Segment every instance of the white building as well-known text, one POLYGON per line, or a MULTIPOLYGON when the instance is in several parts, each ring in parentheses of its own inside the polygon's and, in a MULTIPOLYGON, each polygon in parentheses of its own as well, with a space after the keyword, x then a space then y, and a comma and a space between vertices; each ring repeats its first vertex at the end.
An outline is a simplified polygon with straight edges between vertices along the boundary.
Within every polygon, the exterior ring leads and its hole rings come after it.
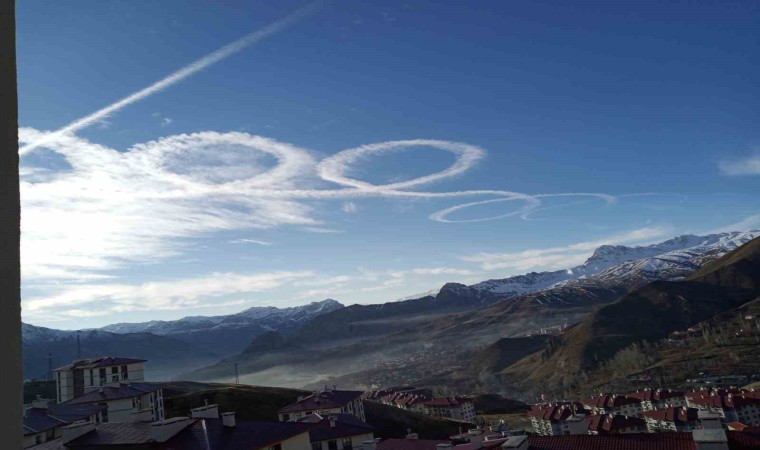
POLYGON ((577 435, 588 434, 588 426, 586 422, 587 413, 579 403, 563 403, 551 404, 535 405, 528 413, 534 430, 537 434, 548 436, 571 435, 577 435))
POLYGON ((105 386, 127 382, 139 382, 144 381, 144 364, 145 360, 139 359, 112 357, 102 357, 98 358, 76 360, 72 364, 55 369, 55 373, 57 393, 57 402, 62 403, 105 386))
POLYGON ((150 420, 159 421, 164 419, 164 412, 163 393, 160 386, 148 383, 133 383, 126 384, 122 383, 117 386, 105 386, 65 402, 61 405, 96 405, 105 407, 101 414, 101 422, 133 422, 150 420))
POLYGON ((470 399, 462 397, 437 397, 422 403, 426 414, 434 416, 452 419, 471 423, 475 423, 476 418, 474 404, 470 399))

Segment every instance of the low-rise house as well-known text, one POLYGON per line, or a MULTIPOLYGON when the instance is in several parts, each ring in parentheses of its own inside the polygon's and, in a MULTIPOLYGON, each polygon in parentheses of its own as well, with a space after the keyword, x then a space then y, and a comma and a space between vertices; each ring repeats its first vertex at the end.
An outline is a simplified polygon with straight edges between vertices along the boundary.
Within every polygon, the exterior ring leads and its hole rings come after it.
POLYGON ((553 435, 565 435, 588 434, 588 429, 585 420, 588 412, 584 410, 582 405, 578 403, 551 403, 543 405, 535 405, 528 413, 534 430, 537 434, 550 436, 553 435))
POLYGON ((711 390, 704 390, 686 393, 687 406, 703 411, 714 411, 718 413, 725 423, 737 421, 752 426, 760 426, 760 393, 754 391, 750 391, 734 389, 729 390, 723 389, 715 389, 711 390))
POLYGON ((470 423, 475 423, 475 413, 474 404, 471 399, 463 397, 438 397, 423 402, 424 410, 426 414, 439 417, 462 421, 470 423))
POLYGON ((643 414, 649 432, 665 432, 670 431, 689 432, 698 427, 700 423, 698 417, 698 410, 695 408, 688 408, 684 406, 682 407, 674 407, 648 411, 644 411, 643 414))
POLYGON ((588 434, 595 435, 622 434, 631 433, 641 433, 647 431, 645 420, 637 417, 629 416, 607 414, 605 415, 590 415, 585 418, 585 422, 587 426, 588 434))
POLYGON ((24 430, 23 447, 28 448, 61 437, 61 428, 77 421, 86 421, 96 423, 100 423, 102 411, 106 407, 91 405, 53 405, 45 407, 33 407, 25 410, 23 420, 24 430))
POLYGON ((337 414, 324 417, 318 414, 312 414, 298 419, 298 422, 313 424, 309 431, 309 436, 311 444, 311 450, 362 450, 363 442, 374 441, 374 428, 351 414, 337 414))
POLYGON ((96 358, 74 360, 72 364, 54 369, 56 384, 57 402, 62 403, 105 386, 126 382, 144 382, 144 364, 147 360, 129 358, 113 357, 100 357, 96 358))
POLYGON ((351 414, 365 422, 365 417, 362 399, 363 391, 345 391, 327 388, 311 395, 303 397, 299 397, 296 402, 283 408, 278 411, 279 421, 294 421, 310 414, 316 413, 324 416, 332 414, 351 414))
POLYGON ((631 398, 637 399, 641 401, 641 411, 650 411, 659 409, 686 406, 686 401, 683 391, 679 391, 667 389, 647 389, 649 388, 628 393, 624 396, 631 398))
POLYGON ((629 397, 624 395, 608 394, 604 394, 582 400, 583 406, 594 414, 606 414, 634 416, 639 415, 642 411, 642 401, 637 398, 629 397))
POLYGON ((133 382, 128 384, 119 384, 115 386, 105 386, 69 400, 61 405, 94 405, 106 407, 101 412, 100 417, 102 422, 130 422, 147 418, 158 421, 164 419, 163 391, 159 385, 147 383, 137 383, 133 382))

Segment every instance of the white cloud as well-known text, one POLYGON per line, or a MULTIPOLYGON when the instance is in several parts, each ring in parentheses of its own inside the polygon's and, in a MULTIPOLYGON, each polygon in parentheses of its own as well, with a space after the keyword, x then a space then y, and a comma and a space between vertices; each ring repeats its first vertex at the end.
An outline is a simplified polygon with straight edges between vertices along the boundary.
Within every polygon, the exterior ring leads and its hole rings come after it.
POLYGON ((253 274, 215 273, 202 277, 130 284, 114 283, 50 287, 50 295, 41 294, 26 300, 22 304, 25 314, 34 317, 54 316, 66 311, 84 310, 87 305, 97 306, 96 310, 112 313, 149 310, 179 310, 217 304, 211 299, 233 294, 255 293, 270 290, 295 281, 314 277, 314 273, 309 271, 300 272, 278 272, 253 274))
MULTIPOLYGON (((60 278, 74 279, 98 277, 102 271, 121 268, 132 262, 155 261, 182 254, 190 239, 219 231, 267 228, 284 225, 317 226, 319 222, 311 217, 312 208, 294 200, 251 196, 249 190, 264 185, 282 188, 295 187, 300 176, 313 170, 314 162, 306 151, 286 144, 241 133, 206 133, 174 136, 135 146, 124 153, 67 135, 48 145, 65 158, 72 169, 48 173, 41 177, 22 177, 22 274, 26 283, 41 279, 60 278), (270 154, 280 162, 273 168, 265 167, 254 149, 270 154)), ((29 128, 21 128, 20 139, 27 142, 39 139, 45 134, 29 128)), ((35 174, 32 167, 26 174, 35 174)))
POLYGON ((254 239, 246 238, 241 238, 243 239, 238 239, 230 241, 229 240, 230 243, 243 244, 255 244, 265 246, 270 246, 273 244, 271 243, 266 241, 254 239))
POLYGON ((647 241, 664 236, 673 231, 667 227, 646 227, 622 233, 598 240, 581 242, 569 245, 549 248, 525 250, 519 252, 497 253, 479 253, 461 258, 466 261, 479 264, 481 268, 485 270, 508 269, 520 271, 535 270, 547 270, 567 268, 583 263, 591 254, 593 250, 602 245, 631 243, 647 241))
POLYGON ((757 154, 742 158, 730 160, 725 160, 719 163, 720 172, 724 175, 733 176, 745 176, 760 175, 760 153, 755 153, 757 154))
POLYGON ((161 121, 161 126, 164 127, 165 127, 173 123, 173 119, 167 117, 163 117, 161 121))
POLYGON ((359 209, 358 205, 354 202, 350 201, 348 202, 344 202, 342 206, 343 213, 344 212, 350 214, 354 214, 358 212, 359 209))
POLYGON ((284 17, 231 43, 199 59, 141 90, 130 95, 87 116, 79 119, 52 133, 41 137, 42 139, 30 142, 20 149, 20 153, 24 154, 43 145, 92 125, 108 117, 112 114, 130 105, 155 94, 203 70, 224 59, 281 31, 315 11, 320 6, 320 2, 314 2, 284 17))
POLYGON ((753 214, 737 222, 714 229, 707 232, 708 234, 717 233, 729 232, 736 231, 748 231, 760 229, 760 214, 753 214))

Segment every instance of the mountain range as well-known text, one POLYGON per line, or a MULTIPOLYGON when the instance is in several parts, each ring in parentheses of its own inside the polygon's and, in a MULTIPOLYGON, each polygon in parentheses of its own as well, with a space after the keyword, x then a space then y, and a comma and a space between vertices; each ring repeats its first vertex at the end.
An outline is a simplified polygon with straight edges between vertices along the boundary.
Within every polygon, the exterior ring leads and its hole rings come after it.
MULTIPOLYGON (((745 308, 760 301, 760 239, 756 239, 710 263, 680 281, 654 281, 632 290, 615 301, 601 308, 563 334, 548 339, 543 348, 511 364, 504 364, 497 370, 507 383, 524 386, 540 381, 544 389, 574 389, 585 380, 601 377, 590 375, 596 373, 628 346, 646 341, 656 343, 675 331, 680 331, 716 316, 744 316, 740 313, 732 314, 732 310, 745 308)), ((732 352, 741 352, 741 346, 735 346, 732 352)), ((704 349, 710 343, 706 341, 699 345, 704 349)), ((706 359, 712 356, 703 353, 699 357, 706 359)), ((658 349, 649 353, 658 355, 662 352, 658 349)))
POLYGON ((273 351, 245 352, 185 375, 190 379, 211 380, 226 376, 233 363, 237 363, 243 373, 258 374, 265 378, 252 377, 255 382, 263 382, 281 369, 300 381, 316 374, 332 378, 330 383, 356 385, 362 380, 375 379, 390 382, 407 382, 430 375, 426 367, 444 355, 453 359, 465 357, 475 348, 488 345, 502 338, 538 333, 542 328, 562 326, 579 322, 595 309, 612 302, 630 290, 656 280, 680 280, 706 264, 759 236, 760 231, 706 236, 683 236, 650 247, 605 247, 595 252, 583 266, 586 274, 575 279, 557 279, 561 271, 529 274, 498 281, 503 286, 508 284, 512 290, 499 293, 495 281, 468 286, 452 283, 445 284, 436 296, 377 305, 354 305, 316 317, 288 338, 294 345, 281 345, 273 351), (401 366, 410 373, 410 380, 398 380, 393 375, 401 366), (511 295, 518 283, 525 294, 511 295), (384 370, 389 377, 375 376, 384 370), (642 259, 630 258, 657 253, 642 259), (541 278, 544 283, 530 283, 541 278), (621 263, 611 266, 613 259, 621 263), (293 376, 300 371, 304 377, 293 376))
MULTIPOLYGON (((252 382, 270 382, 276 367, 287 365, 289 373, 295 371, 304 375, 295 377, 292 385, 326 377, 357 384, 350 374, 390 372, 386 376, 393 380, 392 370, 380 367, 412 367, 430 362, 422 356, 410 362, 410 355, 446 354, 471 355, 473 350, 485 348, 501 339, 541 333, 546 327, 564 327, 580 322, 597 309, 650 282, 683 280, 699 269, 760 235, 760 231, 722 233, 705 236, 685 235, 657 244, 633 247, 604 245, 596 249, 584 264, 563 270, 528 274, 486 281, 469 286, 450 282, 422 297, 379 304, 345 306, 333 299, 290 308, 254 307, 233 315, 207 317, 195 316, 178 320, 109 325, 97 330, 87 330, 93 355, 122 352, 124 356, 141 356, 123 353, 124 345, 137 339, 153 340, 151 350, 142 355, 146 359, 164 349, 183 356, 182 346, 199 356, 196 364, 170 364, 159 358, 148 363, 164 376, 177 376, 206 380, 228 377, 231 363, 236 362, 252 382)), ((26 376, 38 376, 45 371, 47 351, 53 351, 58 365, 67 363, 75 346, 70 341, 76 332, 46 329, 24 324, 25 361, 34 359, 25 366, 26 376)), ((433 375, 420 373, 421 378, 433 375)))

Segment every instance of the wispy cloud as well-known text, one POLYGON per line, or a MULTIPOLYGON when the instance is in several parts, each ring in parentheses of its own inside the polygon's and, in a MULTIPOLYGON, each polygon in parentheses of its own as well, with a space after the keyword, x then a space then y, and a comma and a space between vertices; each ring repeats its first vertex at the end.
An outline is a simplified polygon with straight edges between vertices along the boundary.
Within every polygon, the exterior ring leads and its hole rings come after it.
POLYGON ((737 231, 747 231, 760 229, 760 214, 753 214, 737 222, 714 229, 707 232, 708 233, 719 233, 737 231))
POLYGON ((161 126, 164 127, 165 127, 173 123, 173 119, 167 117, 163 117, 161 121, 161 126))
POLYGON ((273 243, 261 240, 260 240, 248 238, 241 238, 243 239, 238 239, 229 241, 230 243, 241 244, 253 244, 265 246, 271 246, 272 244, 273 243))
POLYGON ((294 12, 289 15, 243 37, 195 61, 147 87, 103 108, 77 120, 50 134, 42 136, 40 140, 33 141, 20 148, 20 153, 24 154, 58 138, 90 126, 108 117, 112 114, 132 104, 142 100, 167 88, 214 64, 263 40, 282 31, 315 11, 321 6, 322 2, 316 1, 301 9, 294 12))
POLYGON ((745 157, 736 159, 720 161, 719 166, 721 174, 729 176, 745 176, 760 175, 760 152, 756 152, 755 154, 745 157))
POLYGON ((359 209, 358 205, 354 202, 350 201, 348 202, 344 202, 342 206, 343 213, 344 212, 350 214, 354 214, 358 212, 359 209))
POLYGON ((110 283, 106 284, 91 284, 83 286, 56 286, 50 295, 42 294, 24 301, 23 305, 25 313, 33 317, 39 317, 48 314, 57 314, 61 311, 82 310, 87 306, 98 306, 92 309, 113 313, 148 310, 178 310, 216 304, 213 299, 234 294, 247 294, 267 291, 295 281, 314 277, 314 273, 309 271, 300 272, 278 272, 253 274, 215 273, 202 277, 133 284, 110 283))
POLYGON ((598 246, 605 245, 633 243, 647 241, 664 236, 673 231, 668 227, 645 227, 610 236, 602 239, 581 242, 564 246, 539 249, 531 249, 518 252, 496 253, 479 253, 461 258, 465 261, 479 264, 483 270, 516 270, 520 271, 541 269, 543 270, 562 269, 583 263, 598 246))

